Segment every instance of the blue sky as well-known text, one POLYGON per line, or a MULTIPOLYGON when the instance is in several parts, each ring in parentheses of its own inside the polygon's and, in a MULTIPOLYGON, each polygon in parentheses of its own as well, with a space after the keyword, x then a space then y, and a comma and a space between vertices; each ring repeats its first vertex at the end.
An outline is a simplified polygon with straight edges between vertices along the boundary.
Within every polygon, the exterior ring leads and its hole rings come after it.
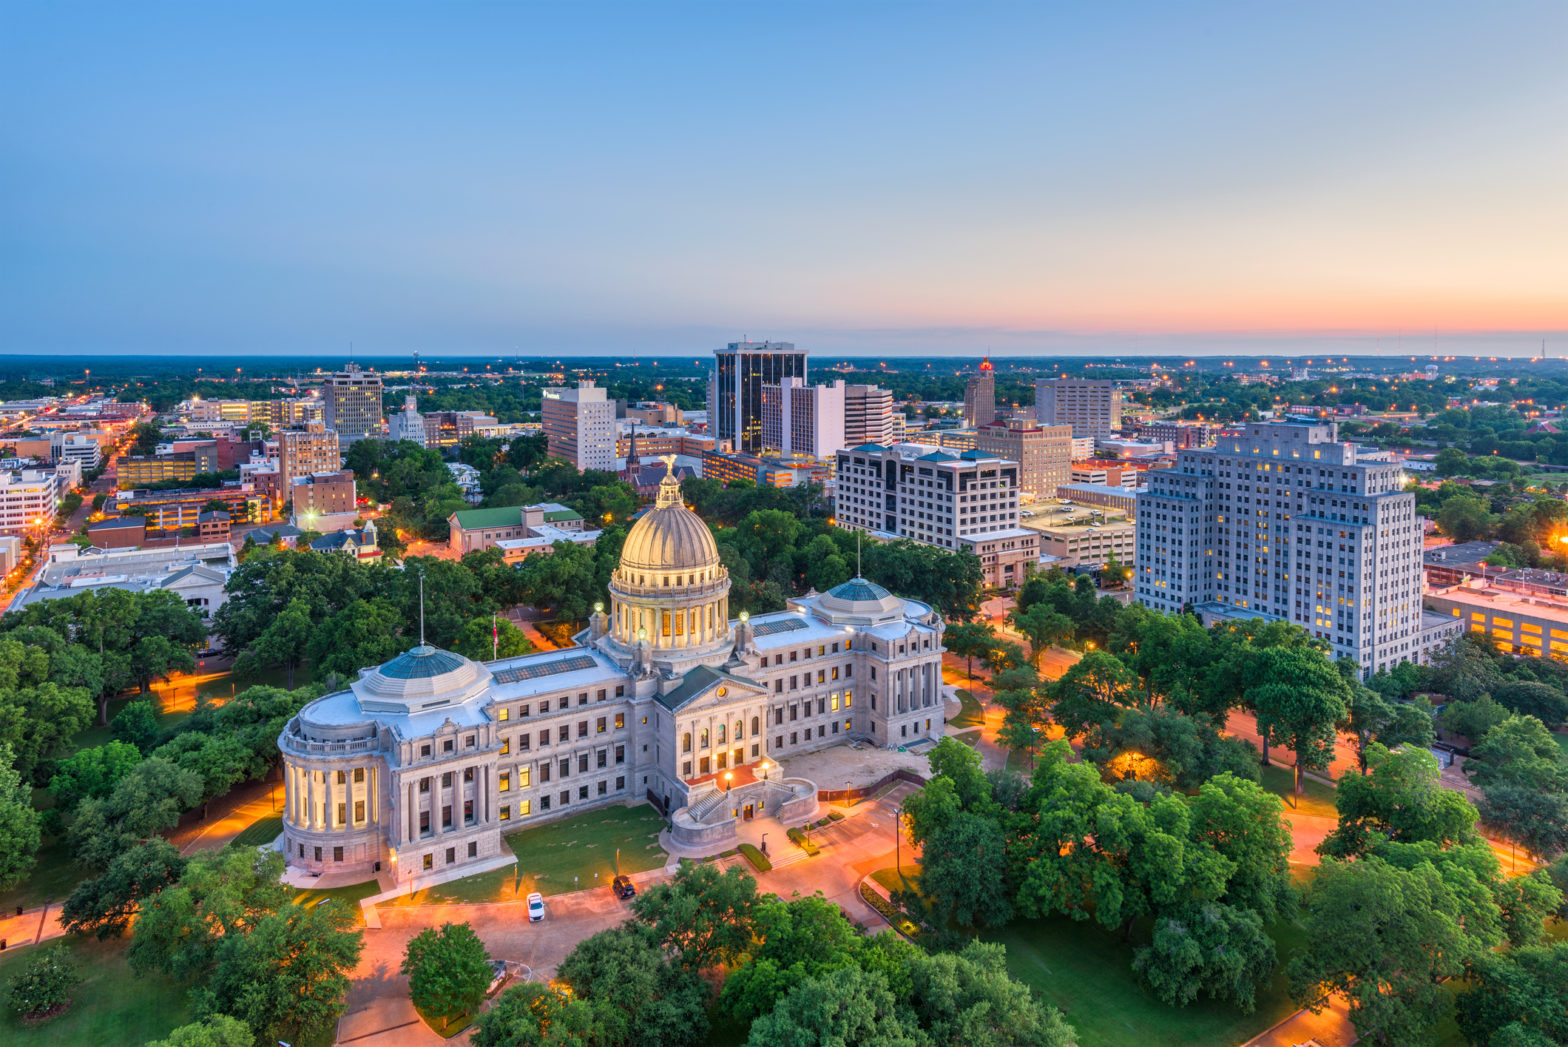
POLYGON ((510 353, 701 352, 740 336, 785 338, 830 353, 1532 351, 1543 336, 1568 349, 1568 62, 1568 4, 1524 4, 525 4, 7 5, 0 18, 0 352, 279 353, 510 353))

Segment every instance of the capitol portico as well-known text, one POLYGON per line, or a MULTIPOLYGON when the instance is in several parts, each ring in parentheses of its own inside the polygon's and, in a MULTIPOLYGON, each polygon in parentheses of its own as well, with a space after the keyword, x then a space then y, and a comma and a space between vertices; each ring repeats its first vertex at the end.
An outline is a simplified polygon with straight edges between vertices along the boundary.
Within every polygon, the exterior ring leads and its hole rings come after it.
POLYGON ((791 599, 783 612, 729 619, 730 580, 706 523, 681 502, 677 480, 666 476, 655 506, 632 526, 610 584, 610 609, 597 608, 574 648, 482 663, 422 644, 306 706, 281 733, 286 793, 283 845, 288 864, 304 872, 390 872, 398 882, 507 857, 503 833, 605 804, 652 803, 668 815, 677 842, 722 844, 733 839, 738 821, 768 815, 799 822, 816 812, 816 784, 788 776, 789 756, 847 740, 892 747, 941 738, 944 722, 940 661, 943 623, 933 610, 858 577, 825 593, 791 599))

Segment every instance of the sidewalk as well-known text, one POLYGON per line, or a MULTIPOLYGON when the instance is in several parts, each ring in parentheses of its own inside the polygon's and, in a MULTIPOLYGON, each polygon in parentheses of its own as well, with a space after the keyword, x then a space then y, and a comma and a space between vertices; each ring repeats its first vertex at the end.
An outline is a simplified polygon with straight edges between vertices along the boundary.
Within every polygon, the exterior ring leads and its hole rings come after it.
POLYGON ((34 944, 63 936, 66 932, 60 923, 60 902, 50 902, 44 906, 25 910, 18 916, 13 908, 0 918, 0 940, 5 942, 7 951, 23 946, 34 944))
POLYGON ((1321 1047, 1350 1047, 1357 1042, 1358 1036, 1348 1016, 1348 1003, 1345 997, 1337 995, 1330 998, 1327 1005, 1320 1013, 1315 1014, 1308 1010, 1299 1011, 1253 1039, 1246 1042, 1242 1047, 1301 1047, 1311 1044, 1321 1047))

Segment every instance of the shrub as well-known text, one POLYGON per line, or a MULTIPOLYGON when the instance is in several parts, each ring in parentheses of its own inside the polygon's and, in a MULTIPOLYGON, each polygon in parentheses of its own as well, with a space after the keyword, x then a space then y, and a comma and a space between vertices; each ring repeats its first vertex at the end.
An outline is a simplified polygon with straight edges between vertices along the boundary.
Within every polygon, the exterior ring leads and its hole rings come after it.
POLYGON ((819 852, 819 848, 808 838, 803 830, 791 827, 787 832, 788 837, 810 856, 816 856, 819 852))
POLYGON ((739 847, 740 853, 744 855, 758 871, 764 872, 772 870, 772 863, 758 848, 748 843, 742 843, 739 847))
POLYGON ((841 811, 833 810, 829 815, 829 819, 835 822, 843 820, 845 816, 841 811))
POLYGON ((62 1011, 70 1004, 72 991, 83 981, 75 963, 61 943, 45 949, 12 980, 9 988, 8 1001, 10 1008, 24 1019, 40 1019, 62 1011))

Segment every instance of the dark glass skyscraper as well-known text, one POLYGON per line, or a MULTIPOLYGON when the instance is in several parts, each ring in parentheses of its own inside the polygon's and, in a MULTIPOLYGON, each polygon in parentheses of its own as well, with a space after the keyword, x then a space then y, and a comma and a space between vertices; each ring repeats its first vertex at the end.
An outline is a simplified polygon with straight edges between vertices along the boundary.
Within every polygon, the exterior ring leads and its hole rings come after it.
POLYGON ((729 343, 724 349, 715 351, 716 362, 709 397, 710 427, 717 441, 731 441, 735 451, 756 455, 762 451, 762 387, 766 384, 777 384, 789 377, 806 378, 806 350, 798 350, 791 342, 745 342, 729 343))

